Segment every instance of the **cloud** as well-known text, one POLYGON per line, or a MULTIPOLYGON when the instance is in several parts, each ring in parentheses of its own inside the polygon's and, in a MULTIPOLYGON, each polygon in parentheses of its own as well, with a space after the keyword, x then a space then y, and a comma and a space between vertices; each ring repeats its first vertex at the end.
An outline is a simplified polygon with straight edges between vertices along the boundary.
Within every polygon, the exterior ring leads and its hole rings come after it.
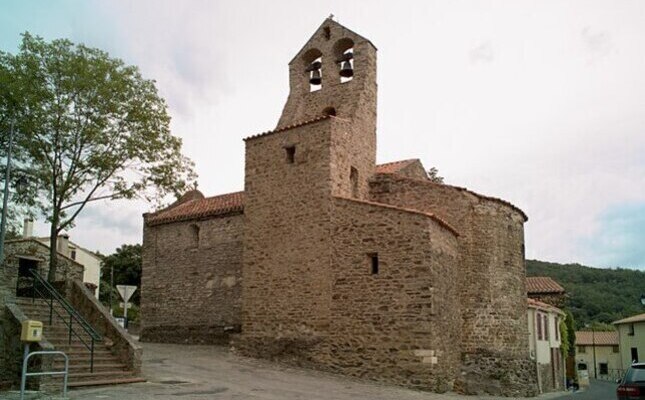
POLYGON ((588 58, 588 63, 593 64, 612 53, 614 48, 610 34, 606 31, 595 31, 592 27, 586 26, 581 33, 582 38, 588 58))
POLYGON ((645 203, 637 203, 635 204, 623 204, 614 206, 604 211, 598 218, 598 228, 590 235, 580 240, 580 246, 584 250, 588 261, 597 265, 645 269, 645 212, 645 203))
POLYGON ((494 60, 495 56, 491 43, 487 41, 471 49, 469 53, 470 64, 485 63, 489 63, 494 60))

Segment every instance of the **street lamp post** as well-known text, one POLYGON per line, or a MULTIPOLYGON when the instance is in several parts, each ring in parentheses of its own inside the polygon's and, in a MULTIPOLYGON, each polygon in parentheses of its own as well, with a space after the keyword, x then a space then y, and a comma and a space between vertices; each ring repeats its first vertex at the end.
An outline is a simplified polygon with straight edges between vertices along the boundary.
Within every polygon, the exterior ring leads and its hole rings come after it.
POLYGON ((8 205, 9 189, 11 170, 11 160, 13 144, 14 128, 14 124, 12 120, 10 128, 9 139, 7 154, 7 163, 5 173, 5 181, 3 197, 3 202, 2 215, 0 223, 0 264, 2 263, 4 255, 4 243, 6 231, 8 205))

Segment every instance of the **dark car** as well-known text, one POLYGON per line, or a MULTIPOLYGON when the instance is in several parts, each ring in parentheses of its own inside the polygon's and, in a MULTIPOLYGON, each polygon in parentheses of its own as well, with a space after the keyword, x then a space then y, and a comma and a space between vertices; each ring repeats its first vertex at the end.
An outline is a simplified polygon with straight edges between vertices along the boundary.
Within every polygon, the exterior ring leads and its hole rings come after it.
POLYGON ((645 363, 634 363, 627 371, 622 381, 617 389, 617 400, 636 400, 645 399, 645 363))

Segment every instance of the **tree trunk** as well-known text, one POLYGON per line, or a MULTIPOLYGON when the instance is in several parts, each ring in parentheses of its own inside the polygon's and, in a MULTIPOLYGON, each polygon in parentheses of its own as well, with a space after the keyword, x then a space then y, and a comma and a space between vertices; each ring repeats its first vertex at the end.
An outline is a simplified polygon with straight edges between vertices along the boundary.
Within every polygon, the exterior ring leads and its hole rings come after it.
POLYGON ((52 283, 55 282, 58 263, 58 253, 57 248, 58 236, 58 232, 56 228, 57 224, 57 221, 53 221, 51 226, 50 233, 50 255, 49 270, 47 280, 52 283))

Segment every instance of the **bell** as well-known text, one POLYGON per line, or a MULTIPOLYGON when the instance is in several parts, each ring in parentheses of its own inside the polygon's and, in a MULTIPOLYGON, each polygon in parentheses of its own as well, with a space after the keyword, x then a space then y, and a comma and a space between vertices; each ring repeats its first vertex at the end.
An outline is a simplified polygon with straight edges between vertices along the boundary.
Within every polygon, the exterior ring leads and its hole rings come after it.
POLYGON ((340 72, 340 76, 345 78, 349 78, 353 77, 353 70, 350 62, 348 61, 343 61, 342 66, 340 72))
POLYGON ((321 83, 321 77, 320 70, 318 69, 314 69, 312 72, 309 82, 313 85, 320 85, 321 83))

